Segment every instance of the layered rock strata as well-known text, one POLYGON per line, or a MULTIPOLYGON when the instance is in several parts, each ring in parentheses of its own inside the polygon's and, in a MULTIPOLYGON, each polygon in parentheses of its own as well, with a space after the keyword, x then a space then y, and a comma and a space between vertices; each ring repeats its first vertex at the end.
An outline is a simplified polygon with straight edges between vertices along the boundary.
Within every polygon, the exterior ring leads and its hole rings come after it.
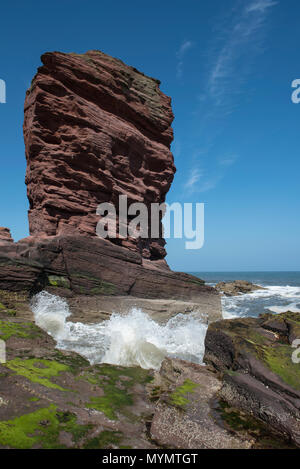
MULTIPOLYGON (((99 216, 95 213, 99 204, 105 202, 113 203, 119 213, 119 195, 127 195, 128 205, 137 202, 143 202, 149 208, 152 203, 162 204, 173 180, 175 169, 170 147, 173 137, 171 126, 173 119, 170 99, 158 89, 160 82, 99 51, 90 51, 85 54, 46 53, 42 57, 43 66, 39 68, 26 95, 24 129, 27 164, 26 180, 30 205, 29 216, 30 234, 37 237, 77 233, 94 237, 99 216)), ((117 243, 142 254, 147 259, 162 259, 166 256, 164 240, 161 235, 158 239, 112 239, 117 243)), ((149 217, 149 234, 151 221, 149 217)))
POLYGON ((300 313, 284 313, 279 315, 265 314, 258 318, 249 318, 219 321, 209 326, 205 342, 205 354, 204 361, 223 375, 223 385, 219 395, 229 404, 244 411, 265 423, 268 427, 299 447, 300 443, 300 376, 299 351, 294 341, 300 338, 300 313))

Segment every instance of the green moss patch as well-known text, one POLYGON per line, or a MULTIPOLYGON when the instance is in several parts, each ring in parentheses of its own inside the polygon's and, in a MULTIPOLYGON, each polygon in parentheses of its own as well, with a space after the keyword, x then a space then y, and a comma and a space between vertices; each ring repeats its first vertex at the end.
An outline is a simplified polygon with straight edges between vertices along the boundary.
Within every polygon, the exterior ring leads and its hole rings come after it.
POLYGON ((69 279, 63 276, 61 276, 49 275, 48 278, 49 285, 55 287, 67 288, 68 290, 70 287, 70 283, 69 279))
POLYGON ((46 449, 65 448, 59 442, 59 435, 61 431, 67 432, 71 434, 72 438, 75 443, 85 436, 92 426, 88 425, 78 425, 74 414, 67 412, 57 412, 56 406, 52 404, 47 408, 43 408, 31 413, 23 415, 12 420, 4 421, 0 422, 0 446, 9 447, 17 449, 30 449, 34 447, 40 447, 46 449))
POLYGON ((295 389, 300 390, 300 364, 292 363, 292 355, 295 349, 288 345, 284 345, 280 344, 280 345, 272 347, 265 347, 264 352, 264 360, 269 369, 276 374, 286 383, 295 389))
POLYGON ((19 358, 6 362, 5 366, 13 371, 17 374, 25 377, 31 381, 31 382, 38 383, 46 387, 54 389, 58 389, 62 391, 69 391, 54 383, 50 379, 57 376, 61 373, 69 370, 68 366, 67 366, 56 361, 52 361, 43 359, 27 359, 23 360, 19 358))
POLYGON ((39 328, 33 324, 29 322, 23 323, 12 322, 6 321, 0 321, 0 339, 5 341, 14 336, 15 337, 28 339, 32 339, 41 334, 41 332, 39 328))
POLYGON ((198 384, 188 379, 184 381, 183 385, 180 386, 175 389, 175 391, 170 394, 170 403, 174 405, 183 408, 185 408, 189 401, 188 397, 186 396, 190 393, 193 393, 198 386, 198 384))
POLYGON ((84 446, 85 449, 104 449, 109 448, 112 446, 119 446, 120 443, 122 439, 122 433, 114 431, 103 431, 96 437, 88 441, 84 446))
POLYGON ((100 386, 104 393, 104 396, 91 397, 89 402, 85 404, 86 407, 94 409, 104 413, 109 419, 113 420, 117 419, 117 412, 126 413, 126 407, 133 405, 133 399, 131 389, 136 383, 145 384, 151 381, 152 377, 148 371, 140 368, 125 368, 106 365, 102 366, 96 366, 93 372, 89 371, 78 377, 87 381, 91 384, 100 386))
POLYGON ((109 282, 104 281, 89 274, 83 273, 77 273, 73 272, 70 277, 75 279, 75 281, 80 283, 80 278, 85 280, 85 286, 80 286, 81 293, 85 294, 100 295, 115 295, 117 291, 117 286, 109 282))
POLYGON ((80 355, 75 353, 69 353, 71 354, 63 353, 59 350, 55 350, 54 358, 60 363, 66 365, 71 373, 76 374, 83 368, 90 367, 90 362, 80 355))

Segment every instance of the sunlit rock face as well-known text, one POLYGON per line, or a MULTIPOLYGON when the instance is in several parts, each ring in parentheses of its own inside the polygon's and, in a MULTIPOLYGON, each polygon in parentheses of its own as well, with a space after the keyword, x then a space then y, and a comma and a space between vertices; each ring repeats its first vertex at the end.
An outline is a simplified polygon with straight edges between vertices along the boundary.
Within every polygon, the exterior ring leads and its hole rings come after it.
MULTIPOLYGON (((26 95, 24 129, 27 164, 26 180, 30 205, 29 216, 30 234, 38 237, 62 235, 75 233, 94 237, 99 216, 95 211, 101 202, 112 202, 118 210, 119 195, 127 195, 129 204, 142 201, 149 207, 151 203, 162 203, 171 185, 175 171, 173 156, 169 149, 174 135, 171 128, 173 117, 170 98, 159 90, 159 81, 149 77, 122 62, 99 51, 90 51, 85 54, 46 53, 42 57, 43 66, 39 68, 26 95)), ((166 253, 164 248, 165 242, 162 237, 158 239, 120 239, 112 241, 141 254, 143 258, 154 260, 164 259, 166 253)))

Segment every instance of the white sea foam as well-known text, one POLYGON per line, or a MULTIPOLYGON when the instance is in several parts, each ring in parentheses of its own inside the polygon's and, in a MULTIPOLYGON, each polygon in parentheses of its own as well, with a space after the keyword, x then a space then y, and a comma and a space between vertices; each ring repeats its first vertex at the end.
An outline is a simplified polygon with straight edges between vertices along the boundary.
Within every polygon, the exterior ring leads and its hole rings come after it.
POLYGON ((74 351, 87 358, 92 364, 99 363, 107 363, 128 366, 133 366, 137 365, 147 369, 153 368, 158 369, 165 356, 175 357, 202 364, 204 351, 204 341, 207 329, 207 323, 196 313, 188 315, 179 314, 171 319, 164 325, 158 324, 142 311, 134 308, 128 315, 114 313, 109 320, 94 324, 73 323, 67 320, 71 313, 65 300, 44 291, 33 297, 32 308, 35 318, 36 324, 49 333, 57 342, 57 348, 74 351))
POLYGON ((288 286, 268 286, 261 290, 256 290, 248 294, 246 294, 230 297, 222 296, 222 306, 224 319, 229 319, 237 317, 242 317, 256 315, 262 313, 264 309, 278 314, 287 311, 300 312, 300 287, 288 286))

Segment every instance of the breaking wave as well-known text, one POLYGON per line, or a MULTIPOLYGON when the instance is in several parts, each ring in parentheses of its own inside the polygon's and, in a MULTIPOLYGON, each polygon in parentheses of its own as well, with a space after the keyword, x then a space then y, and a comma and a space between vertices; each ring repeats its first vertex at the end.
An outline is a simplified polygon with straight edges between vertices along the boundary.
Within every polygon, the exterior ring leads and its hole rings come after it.
POLYGON ((227 319, 239 317, 253 316, 255 317, 265 312, 281 313, 287 311, 296 312, 300 312, 300 287, 292 286, 266 286, 264 290, 257 290, 251 293, 230 297, 223 296, 222 301, 223 317, 227 319))
POLYGON ((34 297, 32 303, 32 310, 34 314, 36 324, 52 336, 57 341, 57 348, 76 352, 89 360, 91 364, 106 363, 125 366, 140 366, 146 369, 159 369, 162 361, 166 356, 178 358, 201 364, 203 359, 204 351, 204 341, 207 329, 207 325, 204 319, 195 313, 187 315, 179 314, 168 321, 165 325, 161 325, 152 320, 149 316, 139 309, 133 309, 129 314, 125 315, 114 313, 108 320, 93 324, 74 323, 67 320, 71 314, 67 302, 61 298, 44 291, 34 297))

